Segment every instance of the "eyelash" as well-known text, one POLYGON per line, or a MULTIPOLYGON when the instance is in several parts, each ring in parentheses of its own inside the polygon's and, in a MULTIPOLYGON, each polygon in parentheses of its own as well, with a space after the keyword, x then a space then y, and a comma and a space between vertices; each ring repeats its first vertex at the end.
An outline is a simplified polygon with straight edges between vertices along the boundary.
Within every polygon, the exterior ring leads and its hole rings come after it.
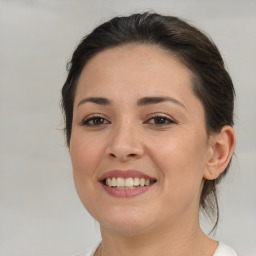
POLYGON ((110 122, 108 121, 104 118, 100 116, 94 115, 96 116, 91 116, 82 120, 81 125, 84 126, 95 127, 99 127, 104 125, 104 123, 96 124, 94 124, 95 121, 103 120, 103 122, 107 121, 109 125, 110 122), (90 124, 91 120, 94 123, 92 124, 90 124))
MULTIPOLYGON (((104 118, 100 116, 95 115, 87 118, 83 120, 82 120, 81 124, 82 126, 95 127, 100 127, 106 124, 110 124, 111 123, 104 118), (102 122, 98 124, 93 123, 99 121, 101 121, 102 122), (90 122, 94 122, 92 123, 94 124, 90 124, 90 122), (106 121, 108 122, 105 122, 106 121)), ((146 120, 144 123, 147 123, 155 125, 159 127, 162 127, 168 125, 174 124, 177 123, 170 118, 166 118, 168 117, 160 115, 155 115, 146 120), (156 121, 157 120, 161 122, 160 124, 155 123, 151 123, 148 121, 152 120, 156 121)))
POLYGON ((159 122, 161 119, 161 123, 159 124, 155 123, 152 125, 155 125, 159 127, 173 124, 176 122, 172 120, 172 119, 162 115, 156 115, 152 117, 147 120, 146 122, 149 123, 150 120, 154 120, 154 121, 158 120, 159 122), (164 122, 164 123, 162 122, 163 120, 164 122))

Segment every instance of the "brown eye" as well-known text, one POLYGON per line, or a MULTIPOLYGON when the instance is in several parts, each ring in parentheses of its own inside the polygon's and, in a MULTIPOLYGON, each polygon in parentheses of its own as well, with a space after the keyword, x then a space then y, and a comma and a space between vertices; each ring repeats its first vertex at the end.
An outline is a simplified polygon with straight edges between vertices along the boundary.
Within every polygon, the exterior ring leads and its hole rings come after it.
POLYGON ((86 119, 82 121, 82 125, 91 126, 100 126, 106 124, 110 124, 108 123, 110 122, 105 119, 101 117, 97 116, 93 117, 91 117, 86 119))
POLYGON ((156 116, 151 118, 150 118, 147 122, 151 124, 153 124, 159 126, 169 125, 175 123, 174 121, 169 118, 162 116, 156 116))

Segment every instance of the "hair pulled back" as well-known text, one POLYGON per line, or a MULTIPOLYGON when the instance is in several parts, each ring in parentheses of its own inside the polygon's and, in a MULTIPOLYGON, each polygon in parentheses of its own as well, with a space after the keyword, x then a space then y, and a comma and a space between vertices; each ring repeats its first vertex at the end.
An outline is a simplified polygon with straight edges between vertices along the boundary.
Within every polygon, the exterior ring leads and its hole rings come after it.
MULTIPOLYGON (((233 126, 234 99, 235 93, 232 81, 228 73, 225 68, 224 63, 219 51, 211 39, 196 28, 177 17, 160 15, 156 13, 147 13, 135 14, 125 17, 116 17, 104 23, 96 28, 88 35, 84 37, 74 52, 71 60, 68 64, 68 75, 62 90, 62 106, 65 118, 65 129, 67 144, 69 147, 72 128, 73 111, 74 97, 78 80, 83 68, 90 58, 102 51, 109 48, 133 43, 142 44, 156 45, 168 51, 178 57, 183 64, 192 71, 194 75, 193 84, 193 91, 202 103, 205 111, 206 129, 209 134, 214 133, 218 133, 224 125, 228 125, 233 126)), ((213 231, 216 227, 219 219, 219 214, 217 192, 216 186, 227 172, 229 164, 225 171, 215 180, 205 180, 203 189, 200 200, 200 206, 203 211, 215 221, 213 231)))

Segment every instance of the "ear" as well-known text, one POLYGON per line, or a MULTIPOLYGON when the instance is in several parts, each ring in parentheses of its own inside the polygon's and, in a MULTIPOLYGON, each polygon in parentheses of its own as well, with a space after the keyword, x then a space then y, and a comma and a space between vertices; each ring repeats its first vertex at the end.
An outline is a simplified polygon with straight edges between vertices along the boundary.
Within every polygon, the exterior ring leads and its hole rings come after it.
POLYGON ((219 133, 214 134, 210 135, 209 146, 209 153, 203 177, 208 180, 213 180, 218 178, 219 176, 225 169, 229 163, 233 153, 235 145, 235 134, 234 130, 230 125, 229 127, 228 125, 223 127, 219 133))

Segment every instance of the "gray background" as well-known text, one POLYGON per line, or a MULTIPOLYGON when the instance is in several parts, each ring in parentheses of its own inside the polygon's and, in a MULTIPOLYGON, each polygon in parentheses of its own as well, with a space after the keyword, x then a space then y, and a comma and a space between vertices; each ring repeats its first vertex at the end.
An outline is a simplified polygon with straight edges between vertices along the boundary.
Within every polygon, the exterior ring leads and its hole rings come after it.
MULTIPOLYGON (((61 129, 63 125, 60 107, 60 91, 66 75, 65 66, 77 44, 84 35, 97 25, 113 16, 148 10, 158 11, 165 14, 180 16, 191 21, 195 25, 206 31, 214 40, 222 53, 237 90, 236 113, 236 124, 237 142, 236 153, 230 173, 221 186, 221 220, 215 238, 231 245, 244 256, 256 256, 256 188, 255 184, 256 174, 255 164, 256 152, 256 75, 256 1, 246 0, 241 1, 227 0, 193 0, 189 1, 161 0, 132 0, 128 1, 116 0, 54 0, 0 0, 0 173, 0 256, 70 256, 86 247, 91 245, 100 239, 99 227, 83 208, 74 189, 69 153, 65 146, 64 139, 61 129)), ((203 223, 207 231, 207 222, 203 223)))

